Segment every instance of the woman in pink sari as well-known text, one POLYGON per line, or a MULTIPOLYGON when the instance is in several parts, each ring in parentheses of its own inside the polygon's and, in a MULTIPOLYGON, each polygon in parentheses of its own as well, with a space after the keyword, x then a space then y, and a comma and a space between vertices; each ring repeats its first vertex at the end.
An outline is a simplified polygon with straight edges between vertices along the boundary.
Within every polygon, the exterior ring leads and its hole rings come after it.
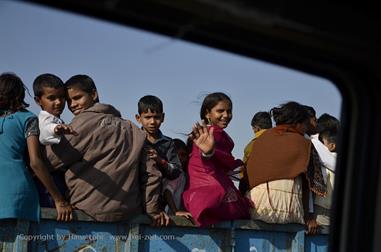
POLYGON ((184 205, 191 214, 199 226, 207 226, 223 220, 243 219, 250 218, 249 211, 251 204, 247 198, 242 196, 228 176, 228 172, 232 171, 236 168, 243 165, 242 161, 233 157, 231 153, 234 146, 234 142, 224 130, 228 125, 232 118, 232 103, 230 98, 223 93, 212 93, 205 97, 201 109, 200 116, 202 120, 207 121, 209 126, 196 124, 193 128, 192 136, 193 144, 188 167, 189 179, 189 184, 187 189, 183 194, 184 205))

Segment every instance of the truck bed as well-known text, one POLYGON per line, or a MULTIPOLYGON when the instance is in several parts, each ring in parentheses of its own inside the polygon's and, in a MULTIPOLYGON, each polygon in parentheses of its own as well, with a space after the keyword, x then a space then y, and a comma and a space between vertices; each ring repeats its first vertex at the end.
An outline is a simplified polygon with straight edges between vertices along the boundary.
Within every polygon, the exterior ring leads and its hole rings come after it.
POLYGON ((159 228, 150 226, 150 219, 143 214, 127 222, 107 223, 94 222, 91 218, 79 211, 74 211, 74 222, 56 222, 56 209, 42 208, 41 213, 42 217, 40 223, 11 220, 0 220, 0 252, 21 251, 39 252, 44 251, 80 251, 84 252, 91 251, 180 251, 202 252, 211 251, 248 251, 252 252, 271 251, 303 251, 324 252, 328 250, 328 226, 322 226, 319 235, 309 236, 305 235, 304 225, 296 224, 268 224, 260 221, 246 220, 227 221, 219 223, 209 228, 202 228, 196 227, 185 218, 173 216, 170 226, 159 228))

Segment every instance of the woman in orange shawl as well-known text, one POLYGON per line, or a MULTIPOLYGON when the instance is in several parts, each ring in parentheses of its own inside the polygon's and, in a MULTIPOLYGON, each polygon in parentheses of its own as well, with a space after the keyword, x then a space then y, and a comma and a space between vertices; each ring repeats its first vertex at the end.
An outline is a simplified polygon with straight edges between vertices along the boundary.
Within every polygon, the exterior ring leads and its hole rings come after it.
POLYGON ((248 195, 255 203, 257 210, 261 207, 261 199, 263 194, 267 205, 265 210, 256 211, 254 216, 263 215, 268 215, 263 218, 257 218, 265 221, 277 210, 282 217, 276 216, 269 220, 275 222, 279 221, 283 223, 294 222, 306 223, 309 234, 317 232, 317 224, 313 213, 309 206, 312 194, 323 196, 326 194, 326 187, 321 173, 319 157, 310 140, 305 138, 304 134, 308 126, 309 116, 303 105, 293 102, 289 102, 278 107, 273 108, 270 112, 277 126, 268 130, 258 139, 253 143, 252 152, 247 163, 247 177, 249 184, 250 191, 248 195), (278 181, 286 181, 291 181, 291 191, 283 191, 281 187, 270 189, 270 183, 278 181), (290 217, 294 213, 291 207, 294 199, 294 206, 300 198, 301 199, 303 209, 299 215, 290 217), (282 205, 281 209, 274 208, 270 194, 278 196, 278 205, 282 205), (299 189, 295 190, 295 182, 300 183, 299 189), (283 197, 291 197, 286 201, 283 197), (297 222, 298 218, 303 220, 297 222), (298 192, 301 188, 303 192, 298 192), (301 195, 299 199, 296 195, 301 195))

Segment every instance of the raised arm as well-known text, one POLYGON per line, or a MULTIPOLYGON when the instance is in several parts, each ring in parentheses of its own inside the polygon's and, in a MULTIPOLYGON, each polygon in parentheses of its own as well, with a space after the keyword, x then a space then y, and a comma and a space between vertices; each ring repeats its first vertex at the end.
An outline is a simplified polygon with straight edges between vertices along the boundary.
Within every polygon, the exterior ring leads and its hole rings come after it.
POLYGON ((45 146, 45 151, 43 154, 49 167, 55 170, 68 167, 73 164, 77 162, 82 160, 83 155, 90 145, 92 139, 89 135, 91 131, 85 124, 81 124, 77 123, 76 125, 70 125, 70 129, 75 128, 74 134, 64 135, 61 136, 61 140, 58 144, 50 145, 45 146))
POLYGON ((213 133, 215 128, 211 127, 208 129, 206 125, 203 123, 202 125, 197 122, 192 128, 191 139, 192 139, 194 144, 200 149, 204 157, 212 156, 215 150, 215 141, 213 133))
POLYGON ((44 145, 57 144, 60 142, 61 138, 60 134, 56 134, 55 129, 60 124, 56 121, 54 116, 45 112, 46 113, 41 112, 39 116, 39 126, 40 132, 39 139, 40 143, 44 145))

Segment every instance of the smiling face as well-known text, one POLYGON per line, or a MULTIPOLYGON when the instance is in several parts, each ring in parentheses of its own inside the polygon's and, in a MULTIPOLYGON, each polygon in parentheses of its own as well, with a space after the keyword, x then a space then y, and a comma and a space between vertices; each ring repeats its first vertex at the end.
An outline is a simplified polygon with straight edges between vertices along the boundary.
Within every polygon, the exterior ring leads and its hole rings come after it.
POLYGON ((44 87, 43 90, 43 94, 39 97, 35 97, 35 100, 37 104, 41 106, 42 109, 53 115, 57 117, 60 117, 61 113, 62 113, 65 106, 65 92, 64 88, 44 87))
POLYGON ((226 100, 222 100, 217 103, 211 110, 207 112, 206 117, 210 120, 211 124, 215 125, 223 129, 227 127, 230 122, 232 118, 232 110, 231 103, 226 100))
POLYGON ((84 91, 75 86, 72 86, 67 89, 67 94, 68 98, 67 103, 68 101, 68 106, 70 110, 75 116, 79 114, 83 111, 92 106, 96 103, 98 95, 96 90, 94 90, 90 93, 84 91))

